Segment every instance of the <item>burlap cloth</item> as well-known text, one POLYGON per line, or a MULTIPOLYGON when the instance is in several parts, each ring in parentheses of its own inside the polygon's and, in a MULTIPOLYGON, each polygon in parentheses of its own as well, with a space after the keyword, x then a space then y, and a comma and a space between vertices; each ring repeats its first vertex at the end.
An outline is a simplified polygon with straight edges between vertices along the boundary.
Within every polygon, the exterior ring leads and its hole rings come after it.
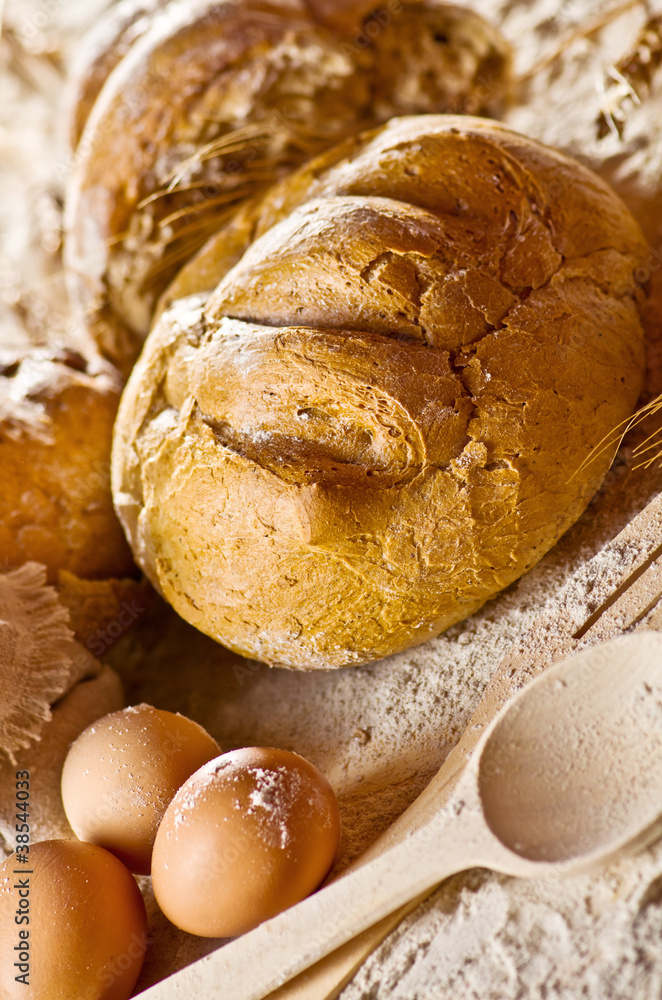
POLYGON ((121 707, 123 700, 121 684, 116 674, 93 657, 85 647, 74 640, 74 634, 68 626, 69 612, 60 601, 54 588, 45 585, 46 569, 37 564, 29 562, 19 569, 0 575, 0 835, 5 853, 13 850, 15 842, 15 771, 25 769, 30 772, 30 832, 32 841, 73 835, 64 815, 59 791, 60 773, 70 742, 88 725, 102 715, 121 707))

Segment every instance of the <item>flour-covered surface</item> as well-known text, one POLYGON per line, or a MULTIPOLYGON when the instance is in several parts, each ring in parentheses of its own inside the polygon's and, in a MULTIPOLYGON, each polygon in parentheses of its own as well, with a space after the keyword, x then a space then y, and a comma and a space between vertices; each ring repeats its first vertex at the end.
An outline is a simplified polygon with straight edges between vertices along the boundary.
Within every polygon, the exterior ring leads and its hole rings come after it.
POLYGON ((566 883, 518 881, 477 871, 451 879, 434 896, 401 924, 360 971, 341 997, 399 1000, 458 1000, 505 1000, 509 998, 562 998, 566 1000, 654 1000, 662 992, 662 956, 659 949, 662 936, 662 848, 659 844, 644 856, 612 866, 601 878, 578 877, 566 883))
MULTIPOLYGON (((234 656, 193 630, 164 607, 145 614, 138 629, 114 648, 111 660, 123 677, 130 703, 144 701, 186 713, 207 727, 225 750, 242 745, 274 745, 302 753, 326 773, 339 796, 344 828, 339 868, 361 853, 415 798, 455 744, 503 654, 517 641, 567 580, 662 487, 662 472, 628 471, 633 441, 629 439, 602 491, 578 524, 533 571, 476 615, 431 643, 367 667, 308 674, 270 669, 234 656)), ((525 883, 477 872, 453 878, 390 936, 345 989, 342 1000, 628 1000, 655 1000, 662 991, 662 849, 659 845, 596 876, 559 883, 525 883)), ((67 315, 59 266, 60 207, 67 165, 63 72, 82 30, 106 4, 93 0, 6 0, 4 37, 0 45, 0 341, 53 340, 69 343, 78 336, 67 315)), ((513 123, 576 154, 586 145, 590 164, 600 168, 602 152, 609 161, 605 171, 628 198, 654 250, 662 244, 662 147, 662 75, 645 53, 646 23, 656 13, 651 5, 632 3, 620 20, 578 41, 519 90, 531 106, 510 111, 513 123), (600 75, 610 90, 610 66, 635 88, 635 67, 625 63, 633 51, 649 70, 641 95, 610 95, 626 143, 633 129, 632 155, 619 159, 619 146, 608 123, 603 139, 588 131, 586 122, 600 115, 600 75)), ((478 12, 498 19, 517 50, 522 71, 609 6, 596 0, 473 0, 478 12)), ((144 880, 151 919, 151 943, 141 988, 195 959, 218 944, 180 933, 157 913, 144 880)), ((662 391, 659 326, 656 317, 662 266, 653 252, 649 270, 655 293, 649 326, 648 397, 662 391)), ((649 54, 655 48, 655 25, 647 42, 649 54)))

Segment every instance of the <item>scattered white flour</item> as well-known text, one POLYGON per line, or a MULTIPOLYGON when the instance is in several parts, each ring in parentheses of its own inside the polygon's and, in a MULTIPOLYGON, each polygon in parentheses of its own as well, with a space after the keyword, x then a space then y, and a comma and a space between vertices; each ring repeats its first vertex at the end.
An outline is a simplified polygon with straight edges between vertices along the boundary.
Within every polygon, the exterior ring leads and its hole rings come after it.
POLYGON ((254 767, 247 769, 256 782, 256 786, 249 794, 250 805, 246 814, 259 817, 259 831, 271 843, 276 840, 281 849, 285 849, 290 841, 290 833, 288 825, 300 782, 296 773, 282 766, 278 766, 272 770, 254 767))
MULTIPOLYGON (((339 796, 343 823, 340 869, 372 843, 420 792, 456 742, 502 656, 518 641, 567 579, 662 486, 662 473, 626 475, 620 465, 583 519, 529 575, 466 622, 423 646, 369 667, 310 674, 273 670, 232 655, 169 614, 146 623, 114 647, 113 664, 124 677, 128 701, 146 701, 196 718, 227 750, 244 745, 277 746, 302 753, 327 775, 339 796)), ((342 1000, 641 1000, 658 1000, 662 995, 662 844, 595 875, 561 883, 525 882, 475 871, 451 879, 392 933, 342 993, 342 1000)), ((26 292, 25 275, 36 276, 29 301, 38 305, 55 266, 53 255, 34 266, 36 248, 53 237, 53 196, 62 192, 57 167, 68 154, 52 133, 63 104, 53 71, 28 60, 19 75, 12 71, 8 46, 3 47, 0 69, 8 83, 0 111, 3 146, 10 168, 0 167, 5 196, 0 212, 0 284, 5 297, 26 292)), ((502 23, 518 49, 518 67, 527 67, 573 25, 607 8, 600 0, 471 0, 470 6, 502 23)), ((176 930, 158 911, 145 878, 140 882, 149 908, 151 945, 139 989, 215 949, 219 942, 194 938, 176 930)), ((45 4, 40 0, 6 0, 5 19, 19 37, 29 21, 47 10, 49 22, 38 37, 66 55, 81 28, 104 3, 81 0, 45 4)), ((652 337, 650 392, 660 392, 660 337, 652 337)), ((252 792, 251 809, 267 813, 271 792, 267 785, 252 792)), ((8 340, 20 336, 8 310, 0 310, 8 340)), ((570 101, 555 116, 562 123, 577 114, 570 101)), ((45 839, 49 829, 45 806, 38 819, 45 839)), ((594 35, 582 44, 587 52, 596 44, 594 35)), ((659 164, 649 162, 655 178, 662 176, 659 164)), ((61 289, 58 285, 57 314, 62 319, 61 289)), ((53 818, 51 836, 64 835, 53 818)), ((54 312, 43 310, 51 325, 54 312)))
POLYGON ((175 829, 186 823, 187 819, 187 813, 196 807, 197 799, 195 792, 190 792, 177 800, 175 812, 173 821, 175 829))

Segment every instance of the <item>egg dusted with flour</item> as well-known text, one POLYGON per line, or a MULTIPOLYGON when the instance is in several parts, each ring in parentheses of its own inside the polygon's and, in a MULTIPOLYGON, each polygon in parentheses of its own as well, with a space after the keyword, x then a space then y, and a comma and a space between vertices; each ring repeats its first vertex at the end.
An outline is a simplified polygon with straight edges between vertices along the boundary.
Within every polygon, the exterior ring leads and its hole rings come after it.
POLYGON ((168 805, 178 789, 194 771, 219 753, 219 746, 202 727, 184 716, 141 704, 108 715, 87 728, 72 745, 65 762, 62 775, 62 798, 67 817, 75 833, 82 840, 102 846, 113 853, 137 874, 149 874, 153 844, 157 829, 168 805))
POLYGON ((537 562, 584 510, 610 465, 608 451, 586 461, 600 442, 633 411, 643 382, 644 354, 640 313, 645 296, 635 277, 649 250, 628 209, 605 183, 578 162, 493 122, 469 117, 427 115, 398 119, 324 153, 242 210, 180 274, 124 391, 114 435, 112 480, 115 503, 135 557, 152 582, 183 618, 233 650, 265 662, 305 669, 364 664, 431 638, 471 613, 537 562), (198 295, 177 299, 183 288, 198 295))
POLYGON ((335 860, 341 829, 338 805, 330 784, 315 766, 296 753, 278 749, 252 747, 233 751, 207 763, 185 783, 173 799, 158 830, 153 855, 152 874, 155 897, 163 912, 176 926, 193 934, 210 937, 227 937, 242 934, 304 898, 319 887, 335 860))

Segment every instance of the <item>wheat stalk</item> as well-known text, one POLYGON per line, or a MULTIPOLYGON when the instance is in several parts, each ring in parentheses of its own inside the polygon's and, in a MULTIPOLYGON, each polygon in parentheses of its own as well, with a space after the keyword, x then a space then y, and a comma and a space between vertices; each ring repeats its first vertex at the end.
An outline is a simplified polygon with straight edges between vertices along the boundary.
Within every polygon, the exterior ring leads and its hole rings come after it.
MULTIPOLYGON (((608 432, 598 443, 571 476, 569 482, 578 475, 607 450, 614 449, 614 457, 627 434, 646 419, 662 410, 662 395, 659 395, 640 408, 631 416, 626 418, 608 432)), ((650 434, 633 449, 633 458, 638 459, 647 452, 656 449, 655 454, 634 465, 632 469, 648 468, 662 457, 662 426, 650 434)))

